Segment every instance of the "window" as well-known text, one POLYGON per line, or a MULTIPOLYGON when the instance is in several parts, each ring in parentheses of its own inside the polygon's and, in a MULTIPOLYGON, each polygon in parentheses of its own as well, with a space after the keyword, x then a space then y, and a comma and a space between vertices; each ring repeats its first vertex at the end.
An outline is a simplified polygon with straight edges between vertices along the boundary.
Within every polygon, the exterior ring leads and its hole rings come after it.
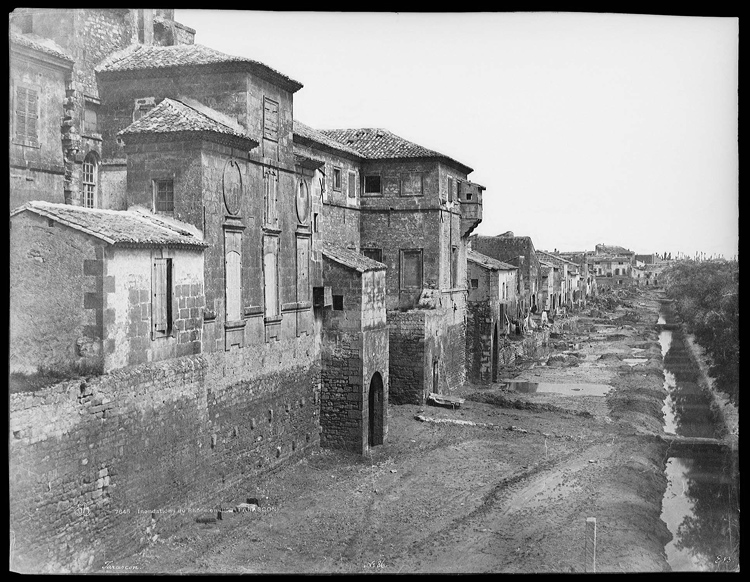
POLYGON ((382 249, 376 248, 362 248, 361 251, 364 256, 371 259, 382 263, 382 249))
POLYGON ((24 86, 17 86, 16 91, 15 114, 15 140, 23 145, 34 146, 38 145, 38 120, 39 116, 38 105, 39 98, 37 90, 24 86))
POLYGON ((224 233, 225 239, 225 289, 226 311, 226 322, 236 322, 242 320, 241 279, 241 233, 228 231, 224 233))
POLYGON ((85 135, 98 134, 98 104, 87 99, 85 105, 83 119, 83 132, 85 135))
POLYGON ((454 183, 455 183, 453 178, 452 177, 448 177, 447 188, 447 201, 449 202, 453 202, 454 183))
POLYGON ((504 281, 502 284, 502 299, 507 299, 507 291, 506 284, 504 281))
POLYGON ((333 310, 339 311, 343 311, 344 308, 343 303, 343 295, 334 295, 332 296, 333 310))
POLYGON ((478 289, 478 279, 471 279, 471 288, 474 289, 478 289))
POLYGON ((367 195, 377 194, 381 194, 381 175, 366 175, 364 179, 364 194, 367 195))
POLYGON ((471 201, 473 198, 473 193, 469 190, 467 190, 466 193, 465 197, 467 201, 471 201))
POLYGON ((341 191, 342 171, 340 168, 333 167, 333 189, 337 191, 341 191))
POLYGON ((401 250, 401 289, 422 289, 422 250, 401 250))
POLYGON ((154 206, 155 212, 159 212, 172 213, 174 210, 174 201, 173 180, 154 180, 153 184, 154 192, 154 206))
POLYGON ((95 153, 89 153, 84 160, 82 168, 82 188, 83 206, 89 208, 96 208, 96 201, 98 169, 97 159, 95 153))
POLYGON ((348 198, 356 198, 356 173, 351 171, 348 174, 348 198))
POLYGON ((415 172, 402 175, 402 181, 403 187, 402 192, 404 196, 421 196, 423 193, 423 177, 422 173, 415 172))
POLYGON ((169 336, 172 332, 172 314, 173 292, 172 288, 173 280, 172 259, 164 258, 156 258, 153 260, 152 273, 152 339, 169 336))
POLYGON ((264 138, 269 140, 278 141, 278 116, 279 108, 278 103, 268 98, 264 98, 264 138))

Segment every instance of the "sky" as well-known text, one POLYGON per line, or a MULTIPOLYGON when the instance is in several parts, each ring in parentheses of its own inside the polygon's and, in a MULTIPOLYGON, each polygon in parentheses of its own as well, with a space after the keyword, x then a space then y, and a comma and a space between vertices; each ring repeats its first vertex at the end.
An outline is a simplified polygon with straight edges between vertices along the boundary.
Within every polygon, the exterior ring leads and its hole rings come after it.
POLYGON ((532 12, 454 13, 281 12, 218 10, 175 10, 175 20, 197 30, 195 42, 228 53, 260 61, 305 85, 294 97, 294 118, 317 129, 379 127, 453 158, 474 169, 468 179, 485 186, 483 220, 475 232, 489 236, 512 230, 517 236, 531 236, 536 249, 570 251, 592 250, 599 243, 624 246, 638 253, 723 254, 727 259, 738 254, 738 74, 739 18, 624 14, 532 12))

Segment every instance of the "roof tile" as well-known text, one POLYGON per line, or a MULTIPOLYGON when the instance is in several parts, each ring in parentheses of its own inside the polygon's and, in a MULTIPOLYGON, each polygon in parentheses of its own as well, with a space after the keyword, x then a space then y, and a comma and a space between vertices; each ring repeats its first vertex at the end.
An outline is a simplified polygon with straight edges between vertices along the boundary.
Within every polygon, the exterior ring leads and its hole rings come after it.
POLYGON ((363 157, 369 159, 437 158, 441 158, 451 163, 461 166, 467 174, 471 173, 472 169, 449 157, 436 151, 429 149, 400 137, 387 130, 378 128, 361 128, 359 129, 343 129, 319 130, 325 135, 345 145, 352 147, 363 157))
POLYGON ((183 246, 206 247, 209 245, 192 233, 188 224, 181 228, 172 220, 172 224, 167 220, 146 212, 139 212, 135 210, 121 211, 88 208, 77 206, 39 201, 31 201, 13 211, 11 217, 26 211, 55 220, 67 226, 100 239, 110 244, 183 246))
POLYGON ((235 65, 248 68, 257 72, 284 82, 290 90, 296 91, 302 87, 301 83, 260 62, 244 57, 229 55, 208 47, 198 44, 183 44, 168 46, 132 44, 120 51, 114 53, 103 60, 96 68, 96 72, 105 74, 155 70, 166 68, 208 65, 218 66, 227 65, 235 65))
POLYGON ((14 31, 10 31, 10 39, 11 43, 28 48, 30 48, 72 63, 73 59, 67 52, 53 41, 35 34, 22 34, 14 31))
POLYGON ((362 272, 378 270, 385 270, 386 266, 384 264, 369 258, 357 252, 324 240, 322 244, 322 254, 326 257, 349 268, 362 272))
POLYGON ((117 134, 123 136, 145 134, 163 134, 183 132, 200 133, 205 132, 219 134, 239 139, 250 141, 257 145, 257 141, 231 127, 209 116, 204 112, 207 108, 200 111, 177 100, 166 98, 155 107, 142 117, 117 134))

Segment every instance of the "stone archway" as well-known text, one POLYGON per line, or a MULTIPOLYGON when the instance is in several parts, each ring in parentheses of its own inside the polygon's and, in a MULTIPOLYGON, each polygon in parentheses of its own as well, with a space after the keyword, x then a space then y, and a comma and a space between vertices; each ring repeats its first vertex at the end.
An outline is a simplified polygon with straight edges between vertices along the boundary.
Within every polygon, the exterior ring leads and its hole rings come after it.
POLYGON ((383 444, 384 432, 384 418, 385 412, 383 382, 380 372, 375 372, 372 377, 369 389, 368 402, 369 406, 368 423, 368 447, 377 446, 383 444))

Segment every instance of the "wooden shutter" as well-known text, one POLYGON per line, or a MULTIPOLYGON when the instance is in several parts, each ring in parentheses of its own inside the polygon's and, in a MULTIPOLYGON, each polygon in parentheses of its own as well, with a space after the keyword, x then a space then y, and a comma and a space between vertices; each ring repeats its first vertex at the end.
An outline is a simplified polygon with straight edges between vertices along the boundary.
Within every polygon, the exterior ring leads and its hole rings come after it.
POLYGON ((270 99, 264 99, 264 135, 265 139, 278 140, 278 104, 270 99))
POLYGON ((451 176, 448 179, 448 190, 447 194, 448 198, 447 197, 448 202, 453 202, 454 184, 454 180, 451 176))
POLYGON ((37 141, 38 105, 38 95, 37 91, 24 87, 17 87, 16 92, 15 116, 16 122, 15 134, 17 139, 32 141, 37 141))
POLYGON ((167 259, 158 258, 153 260, 152 291, 152 312, 153 330, 156 332, 167 332, 167 316, 167 259))

